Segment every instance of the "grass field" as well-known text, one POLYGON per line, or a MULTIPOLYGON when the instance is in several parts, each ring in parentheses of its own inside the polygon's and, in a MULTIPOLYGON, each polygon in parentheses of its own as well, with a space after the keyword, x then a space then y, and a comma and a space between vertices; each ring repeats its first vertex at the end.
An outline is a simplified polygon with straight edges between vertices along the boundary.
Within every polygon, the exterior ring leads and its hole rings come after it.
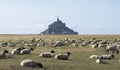
MULTIPOLYGON (((97 55, 104 54, 105 54, 104 48, 98 48, 94 49, 90 47, 92 46, 90 45, 86 47, 79 47, 67 46, 56 48, 48 46, 44 47, 37 47, 33 52, 32 50, 31 54, 23 55, 11 55, 9 52, 8 56, 10 56, 10 58, 0 59, 0 70, 120 70, 120 65, 119 61, 120 57, 120 54, 115 54, 115 58, 111 60, 104 60, 108 63, 106 64, 96 64, 94 59, 89 59, 89 56, 93 54, 99 54, 97 55), (50 51, 52 49, 56 51, 56 55, 58 53, 63 53, 67 51, 68 50, 72 51, 72 53, 69 58, 69 60, 58 60, 54 58, 46 58, 38 57, 38 56, 41 52, 50 51), (44 67, 45 68, 38 68, 22 67, 20 66, 20 62, 24 59, 31 59, 36 60, 42 63, 44 67)), ((0 35, 0 41, 6 41, 13 40, 11 41, 24 40, 28 40, 32 38, 40 38, 45 40, 46 41, 53 40, 51 39, 61 40, 59 39, 63 40, 64 38, 77 39, 77 40, 79 39, 90 40, 91 38, 95 38, 95 37, 103 40, 104 39, 114 40, 115 39, 120 39, 120 35, 0 35)), ((14 48, 16 47, 0 47, 0 50, 7 49, 10 51, 14 48)))

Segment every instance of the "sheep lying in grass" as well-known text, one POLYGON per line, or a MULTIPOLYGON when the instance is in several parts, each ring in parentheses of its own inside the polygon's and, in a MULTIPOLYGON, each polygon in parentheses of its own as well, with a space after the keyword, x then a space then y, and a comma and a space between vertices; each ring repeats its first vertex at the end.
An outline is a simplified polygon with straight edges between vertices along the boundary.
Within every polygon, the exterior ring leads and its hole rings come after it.
POLYGON ((57 59, 64 60, 68 60, 68 58, 71 54, 71 52, 69 51, 65 54, 59 54, 54 57, 57 59))
POLYGON ((98 59, 97 58, 96 63, 101 64, 105 64, 105 63, 102 59, 98 59))
POLYGON ((33 48, 29 48, 31 49, 24 49, 20 51, 20 54, 30 54, 31 51, 33 51, 33 48))
POLYGON ((93 46, 92 44, 92 48, 97 48, 98 46, 98 44, 94 44, 93 46))
POLYGON ((97 59, 101 57, 98 55, 92 55, 88 58, 93 59, 97 59))
POLYGON ((42 57, 48 58, 52 58, 56 55, 54 53, 56 52, 52 50, 49 52, 45 52, 40 54, 39 56, 42 57))
POLYGON ((107 52, 112 51, 112 55, 113 54, 116 52, 118 55, 119 53, 119 49, 118 51, 117 45, 109 45, 111 46, 107 46, 106 49, 106 53, 109 53, 107 52))
POLYGON ((27 59, 23 60, 20 64, 21 66, 30 67, 38 67, 43 68, 43 65, 39 62, 32 60, 27 59))
POLYGON ((114 55, 110 55, 107 54, 103 55, 92 55, 88 58, 93 59, 113 59, 114 57, 114 55))
POLYGON ((9 52, 6 50, 2 51, 0 54, 0 58, 5 58, 7 56, 5 54, 9 52))
POLYGON ((114 55, 109 55, 105 54, 107 55, 101 55, 101 59, 113 59, 114 57, 114 55))
POLYGON ((24 48, 16 48, 12 50, 11 53, 14 54, 20 54, 20 51, 24 48))

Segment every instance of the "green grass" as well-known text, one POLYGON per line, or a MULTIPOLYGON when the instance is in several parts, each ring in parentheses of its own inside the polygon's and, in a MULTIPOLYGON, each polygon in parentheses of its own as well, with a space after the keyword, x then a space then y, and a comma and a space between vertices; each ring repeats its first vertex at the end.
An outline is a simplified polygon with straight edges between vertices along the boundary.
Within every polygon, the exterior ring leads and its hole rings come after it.
MULTIPOLYGON (((116 55, 115 53, 115 59, 109 60, 103 60, 109 64, 96 64, 94 59, 89 59, 89 56, 93 54, 97 54, 99 55, 101 54, 105 54, 104 48, 99 48, 95 49, 91 48, 90 44, 89 46, 85 47, 79 47, 79 48, 71 46, 66 46, 61 48, 45 47, 38 47, 28 55, 12 55, 9 53, 10 58, 0 59, 0 70, 119 70, 120 68, 120 64, 118 60, 120 59, 120 55, 116 55), (68 50, 72 51, 72 53, 69 58, 69 60, 58 60, 54 58, 46 58, 38 57, 41 52, 50 51, 52 49, 56 51, 56 54, 60 53, 64 53, 68 50), (25 59, 31 59, 41 62, 43 64, 44 68, 38 68, 22 67, 20 66, 20 62, 25 59)), ((77 39, 81 39, 88 40, 95 37, 101 39, 108 39, 112 40, 116 39, 120 39, 120 36, 118 35, 0 35, 0 41, 6 40, 4 41, 13 40, 11 41, 21 40, 28 40, 32 38, 40 38, 46 40, 44 41, 48 41, 52 39, 55 39, 59 40, 59 39, 63 40, 64 38, 77 39)), ((0 50, 4 49, 8 49, 10 51, 14 48, 16 47, 0 47, 0 50)))

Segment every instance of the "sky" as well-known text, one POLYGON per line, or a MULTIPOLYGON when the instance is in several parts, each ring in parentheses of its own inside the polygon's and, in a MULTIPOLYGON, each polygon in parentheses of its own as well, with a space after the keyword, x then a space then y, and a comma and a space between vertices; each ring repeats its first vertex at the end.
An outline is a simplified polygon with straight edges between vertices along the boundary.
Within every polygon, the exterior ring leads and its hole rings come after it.
POLYGON ((80 34, 120 34, 120 0, 0 0, 0 34, 39 34, 48 28, 48 25, 56 21, 57 17, 58 15, 60 19, 61 20, 66 23, 66 26, 76 31, 80 34))

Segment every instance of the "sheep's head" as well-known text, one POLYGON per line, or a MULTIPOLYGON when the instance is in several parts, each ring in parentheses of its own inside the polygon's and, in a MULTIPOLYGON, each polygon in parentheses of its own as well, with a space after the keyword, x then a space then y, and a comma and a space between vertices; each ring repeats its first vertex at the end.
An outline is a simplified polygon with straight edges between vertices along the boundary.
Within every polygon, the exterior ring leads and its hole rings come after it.
POLYGON ((21 47, 21 49, 25 49, 25 47, 21 47))
POLYGON ((31 48, 29 49, 32 51, 35 49, 31 48))
POLYGON ((8 50, 4 50, 3 53, 8 53, 8 50))
POLYGON ((55 51, 53 50, 51 50, 50 53, 55 53, 55 51))
POLYGON ((117 54, 119 54, 119 51, 117 51, 117 54))
POLYGON ((65 54, 68 54, 68 56, 71 55, 71 51, 69 51, 65 54))
POLYGON ((37 65, 38 67, 43 68, 43 65, 41 63, 37 63, 37 65))
POLYGON ((112 55, 110 56, 113 58, 116 56, 112 55))

